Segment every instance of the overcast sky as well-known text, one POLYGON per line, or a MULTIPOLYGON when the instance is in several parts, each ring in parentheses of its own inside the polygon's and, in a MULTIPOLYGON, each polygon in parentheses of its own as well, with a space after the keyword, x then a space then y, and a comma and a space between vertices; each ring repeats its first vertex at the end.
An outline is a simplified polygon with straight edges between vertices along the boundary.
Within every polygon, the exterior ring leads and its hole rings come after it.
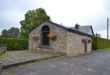
POLYGON ((102 37, 106 38, 106 20, 108 16, 110 19, 110 0, 0 0, 0 32, 4 29, 8 29, 12 27, 16 27, 20 28, 20 24, 19 22, 24 19, 24 14, 29 10, 40 8, 44 8, 49 16, 51 17, 52 21, 57 23, 59 24, 63 24, 64 26, 71 27, 75 25, 77 23, 81 25, 92 25, 93 27, 94 32, 100 33, 102 37))

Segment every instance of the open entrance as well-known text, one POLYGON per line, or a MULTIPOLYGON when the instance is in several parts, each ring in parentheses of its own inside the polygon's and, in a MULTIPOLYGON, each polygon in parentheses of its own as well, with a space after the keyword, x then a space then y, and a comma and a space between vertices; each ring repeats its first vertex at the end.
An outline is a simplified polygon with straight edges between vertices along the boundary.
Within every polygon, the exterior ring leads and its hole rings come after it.
POLYGON ((50 30, 48 26, 43 26, 41 32, 42 32, 41 36, 42 34, 42 40, 41 38, 42 45, 47 46, 49 46, 49 40, 48 35, 50 30))

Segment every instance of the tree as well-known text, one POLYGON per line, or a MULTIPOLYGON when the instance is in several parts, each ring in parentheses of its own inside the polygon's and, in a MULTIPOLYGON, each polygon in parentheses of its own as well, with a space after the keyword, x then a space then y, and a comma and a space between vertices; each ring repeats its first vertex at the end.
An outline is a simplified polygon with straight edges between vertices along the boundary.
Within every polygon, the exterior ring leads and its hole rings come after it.
POLYGON ((7 37, 8 35, 8 31, 5 29, 4 29, 1 34, 1 37, 7 37))
POLYGON ((7 38, 18 38, 20 33, 20 30, 17 28, 11 27, 13 28, 11 28, 8 30, 4 29, 2 32, 1 36, 7 38))
POLYGON ((20 30, 17 28, 12 27, 12 29, 11 27, 8 31, 8 38, 18 38, 20 33, 20 30))
POLYGON ((25 19, 21 21, 20 20, 21 28, 21 32, 20 37, 26 39, 28 38, 28 33, 32 28, 45 21, 50 20, 50 18, 46 13, 44 9, 40 8, 39 8, 35 10, 29 10, 25 15, 25 19))

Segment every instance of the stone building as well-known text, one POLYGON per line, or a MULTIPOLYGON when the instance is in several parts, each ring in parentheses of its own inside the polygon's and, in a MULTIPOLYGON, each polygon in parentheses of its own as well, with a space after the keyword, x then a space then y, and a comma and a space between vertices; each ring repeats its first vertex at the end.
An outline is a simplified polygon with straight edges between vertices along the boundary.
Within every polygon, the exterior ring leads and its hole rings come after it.
POLYGON ((87 53, 90 53, 92 49, 91 50, 92 40, 91 35, 78 31, 74 29, 65 27, 63 26, 50 21, 46 21, 41 24, 33 28, 29 33, 29 50, 42 50, 46 51, 59 52, 64 53, 69 56, 74 56, 87 53))

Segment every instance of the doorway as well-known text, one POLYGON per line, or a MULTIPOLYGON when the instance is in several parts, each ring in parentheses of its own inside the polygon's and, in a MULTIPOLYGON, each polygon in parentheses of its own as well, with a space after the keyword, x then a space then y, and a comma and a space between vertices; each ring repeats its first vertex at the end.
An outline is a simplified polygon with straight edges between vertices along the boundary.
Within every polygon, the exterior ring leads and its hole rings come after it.
POLYGON ((42 37, 41 41, 43 46, 49 46, 49 40, 48 35, 50 30, 48 26, 43 26, 41 32, 42 37))

